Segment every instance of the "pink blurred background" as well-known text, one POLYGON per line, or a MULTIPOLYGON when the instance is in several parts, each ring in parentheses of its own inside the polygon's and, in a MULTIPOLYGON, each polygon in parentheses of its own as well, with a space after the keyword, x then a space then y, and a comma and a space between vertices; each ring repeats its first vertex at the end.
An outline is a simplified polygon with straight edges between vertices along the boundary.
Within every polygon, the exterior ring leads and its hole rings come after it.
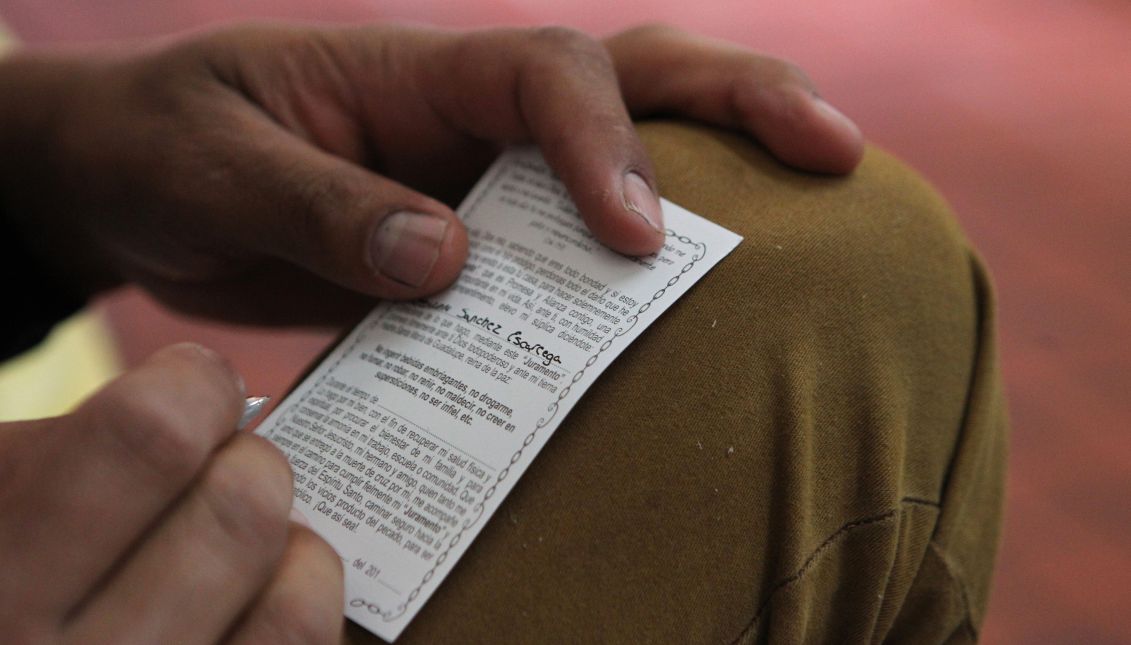
MULTIPOLYGON (((0 17, 27 43, 56 43, 159 34, 239 18, 294 18, 340 22, 407 20, 459 27, 561 23, 602 35, 642 21, 661 21, 738 42, 797 62, 811 74, 826 97, 856 119, 872 141, 896 153, 929 177, 952 203, 969 234, 988 261, 998 283, 1003 362, 1014 427, 1004 543, 983 637, 986 642, 1131 642, 1131 218, 1131 5, 1112 1, 1019 0, 927 2, 831 1, 694 3, 659 0, 546 2, 534 0, 446 2, 434 0, 99 0, 0 0, 0 17)), ((136 292, 122 292, 100 304, 114 327, 127 364, 170 342, 195 338, 229 355, 246 376, 250 391, 279 394, 330 338, 328 334, 267 332, 205 325, 165 314, 136 292)))

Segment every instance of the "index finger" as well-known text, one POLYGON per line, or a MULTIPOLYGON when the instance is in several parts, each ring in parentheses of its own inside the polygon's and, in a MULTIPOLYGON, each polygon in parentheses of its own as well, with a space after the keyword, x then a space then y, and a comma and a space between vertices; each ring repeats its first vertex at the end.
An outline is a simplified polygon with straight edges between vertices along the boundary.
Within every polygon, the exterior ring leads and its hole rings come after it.
POLYGON ((498 142, 534 141, 565 185, 586 224, 598 240, 617 251, 635 256, 654 252, 664 243, 663 221, 651 162, 633 127, 619 89, 615 71, 603 45, 578 31, 555 27, 532 30, 497 30, 443 38, 432 54, 421 59, 429 103, 452 126, 475 137, 498 142))

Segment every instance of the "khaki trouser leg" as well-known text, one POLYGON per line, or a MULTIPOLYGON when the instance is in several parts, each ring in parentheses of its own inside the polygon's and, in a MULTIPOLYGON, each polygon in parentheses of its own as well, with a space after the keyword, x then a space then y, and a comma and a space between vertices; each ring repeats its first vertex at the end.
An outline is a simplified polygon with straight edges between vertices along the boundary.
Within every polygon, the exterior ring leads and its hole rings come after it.
MULTIPOLYGON (((402 643, 477 642, 934 642, 975 639, 986 603, 1001 514, 1005 420, 995 361, 992 302, 985 274, 941 200, 911 171, 874 149, 850 178, 817 177, 787 170, 740 136, 664 122, 641 125, 666 197, 745 236, 746 240, 624 353, 575 408, 461 561, 398 641, 402 643)), ((350 640, 374 638, 351 624, 350 640)))

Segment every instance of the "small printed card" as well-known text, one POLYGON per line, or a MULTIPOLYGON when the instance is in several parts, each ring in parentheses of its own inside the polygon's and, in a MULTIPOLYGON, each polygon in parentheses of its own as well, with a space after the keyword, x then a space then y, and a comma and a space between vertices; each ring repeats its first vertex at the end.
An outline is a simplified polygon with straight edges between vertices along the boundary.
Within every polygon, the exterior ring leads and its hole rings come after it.
POLYGON ((663 201, 667 240, 660 253, 642 258, 623 257, 599 244, 585 227, 563 187, 535 149, 515 149, 502 155, 458 209, 469 230, 470 256, 462 275, 448 291, 423 301, 381 303, 257 429, 287 453, 294 472, 295 505, 341 556, 346 568, 346 615, 390 642, 396 638, 434 592, 583 393, 631 342, 741 241, 740 237, 671 203, 663 201))

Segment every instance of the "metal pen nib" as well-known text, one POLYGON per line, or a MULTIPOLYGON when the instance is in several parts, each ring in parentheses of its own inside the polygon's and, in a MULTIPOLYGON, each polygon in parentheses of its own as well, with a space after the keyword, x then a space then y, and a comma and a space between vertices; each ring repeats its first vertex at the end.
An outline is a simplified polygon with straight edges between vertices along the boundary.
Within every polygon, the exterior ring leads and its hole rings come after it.
POLYGON ((266 396, 258 396, 256 397, 248 397, 245 399, 244 410, 237 426, 238 430, 242 430, 258 417, 270 401, 272 397, 266 396))

